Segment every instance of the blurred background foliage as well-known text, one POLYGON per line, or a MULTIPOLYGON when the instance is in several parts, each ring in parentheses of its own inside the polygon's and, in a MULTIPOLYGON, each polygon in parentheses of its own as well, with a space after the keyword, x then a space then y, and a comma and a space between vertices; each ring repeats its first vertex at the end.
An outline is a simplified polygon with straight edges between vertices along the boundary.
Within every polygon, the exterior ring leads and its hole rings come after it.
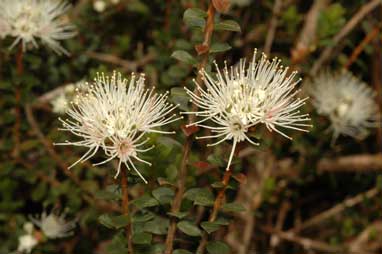
MULTIPOLYGON (((40 244, 32 253, 128 253, 123 228, 128 222, 118 211, 122 192, 113 178, 115 166, 110 163, 96 168, 89 163, 80 164, 68 172, 64 168, 78 159, 81 152, 80 148, 50 146, 54 142, 64 141, 69 137, 56 129, 60 127, 57 115, 44 95, 65 85, 83 80, 91 81, 98 72, 120 71, 127 76, 132 72, 145 72, 147 77, 147 84, 162 92, 170 89, 172 102, 179 103, 181 111, 190 108, 183 86, 192 87, 200 58, 193 47, 202 42, 209 1, 183 0, 121 0, 117 5, 110 4, 101 12, 96 10, 91 0, 74 1, 68 17, 78 26, 78 36, 62 43, 71 53, 70 57, 60 56, 43 47, 27 51, 23 57, 24 73, 19 75, 16 69, 17 49, 7 49, 12 41, 8 39, 0 41, 0 239, 0 253, 8 253, 16 249, 23 225, 30 216, 55 208, 66 209, 70 218, 78 218, 78 225, 73 236, 40 244), (15 107, 21 108, 20 132, 15 134, 15 107), (15 156, 15 135, 20 135, 19 156, 15 156), (21 88, 21 103, 15 103, 15 90, 21 88)), ((186 138, 181 128, 185 121, 173 124, 170 129, 178 130, 174 136, 151 135, 151 142, 157 147, 144 155, 154 166, 139 165, 140 169, 149 181, 149 185, 142 184, 137 176, 129 174, 129 188, 136 253, 162 253, 170 219, 176 216, 178 230, 174 244, 177 254, 195 253, 203 230, 211 233, 207 247, 207 253, 260 253, 268 250, 274 253, 320 253, 362 249, 363 253, 382 253, 381 234, 382 199, 379 191, 382 186, 381 169, 381 129, 374 129, 364 141, 341 136, 335 145, 331 145, 331 134, 328 130, 329 123, 308 104, 304 109, 311 114, 314 127, 309 134, 293 133, 293 142, 260 129, 253 136, 261 140, 261 147, 240 144, 234 164, 234 178, 229 185, 225 204, 216 223, 205 223, 217 192, 230 148, 229 144, 207 149, 204 142, 194 142, 189 159, 185 193, 180 213, 169 214, 170 206, 175 194, 179 167, 182 157, 182 148, 186 138), (360 167, 355 163, 337 171, 336 158, 364 155, 373 159, 372 164, 360 167)), ((263 50, 273 19, 277 20, 269 58, 276 56, 283 60, 283 65, 297 69, 304 80, 312 76, 311 69, 326 48, 335 46, 327 62, 319 68, 339 70, 346 66, 358 77, 376 89, 381 107, 381 78, 382 66, 381 37, 379 33, 364 46, 351 65, 347 66, 352 54, 371 31, 380 28, 382 8, 377 6, 352 27, 351 31, 338 42, 333 40, 360 9, 372 1, 360 0, 343 1, 263 0, 231 0, 231 7, 227 13, 217 13, 208 62, 235 64, 241 57, 251 57, 254 47, 263 50), (319 3, 323 6, 316 12, 316 28, 305 34, 301 34, 314 5, 319 3), (296 47, 300 41, 307 41, 304 48, 296 47), (282 2, 275 13, 275 2, 282 2)))

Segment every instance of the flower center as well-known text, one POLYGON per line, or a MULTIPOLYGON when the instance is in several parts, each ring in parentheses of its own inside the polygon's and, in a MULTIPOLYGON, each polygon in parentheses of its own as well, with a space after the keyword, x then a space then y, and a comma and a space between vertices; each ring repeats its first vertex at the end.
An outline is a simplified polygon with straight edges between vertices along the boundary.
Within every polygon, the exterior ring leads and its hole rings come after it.
POLYGON ((128 157, 132 156, 136 156, 136 151, 134 146, 131 140, 129 139, 123 139, 117 146, 118 157, 122 160, 126 160, 128 157))

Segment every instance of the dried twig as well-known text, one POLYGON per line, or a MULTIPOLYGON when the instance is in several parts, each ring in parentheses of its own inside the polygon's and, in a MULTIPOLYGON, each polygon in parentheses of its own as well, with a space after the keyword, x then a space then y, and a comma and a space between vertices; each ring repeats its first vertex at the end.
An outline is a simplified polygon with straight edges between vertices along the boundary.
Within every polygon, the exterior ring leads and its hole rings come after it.
POLYGON ((309 250, 312 249, 320 251, 327 253, 327 252, 334 253, 341 253, 346 250, 342 247, 333 246, 328 244, 327 243, 298 236, 293 233, 280 231, 272 228, 266 227, 261 227, 262 230, 267 233, 274 234, 275 234, 279 237, 285 240, 296 243, 304 247, 304 248, 309 250))
POLYGON ((369 154, 362 154, 360 155, 355 155, 338 157, 333 159, 321 159, 318 163, 317 168, 319 172, 323 172, 327 171, 334 172, 343 171, 347 171, 354 172, 352 171, 362 172, 374 170, 382 170, 382 154, 371 155, 369 154))
POLYGON ((345 25, 333 38, 331 44, 327 46, 321 54, 319 58, 315 63, 312 68, 310 72, 311 75, 315 75, 319 71, 323 64, 327 61, 333 56, 333 52, 336 46, 355 28, 363 18, 381 4, 382 2, 381 0, 373 0, 368 3, 362 6, 355 14, 345 25))
POLYGON ((121 66, 122 70, 126 72, 132 72, 137 71, 138 68, 154 60, 156 56, 153 52, 151 52, 146 55, 135 61, 130 61, 122 59, 114 55, 110 54, 96 52, 90 51, 88 51, 84 54, 91 58, 101 61, 121 66))
POLYGON ((309 54, 316 38, 317 25, 318 21, 318 17, 320 13, 330 2, 330 0, 315 0, 311 7, 306 16, 304 25, 294 47, 291 51, 292 63, 295 64, 301 63, 309 54))
MULTIPOLYGON (((282 231, 282 230, 287 213, 288 212, 290 208, 290 204, 289 201, 284 201, 281 206, 278 214, 276 223, 275 228, 278 231, 282 231)), ((280 239, 278 235, 277 234, 273 234, 270 239, 271 253, 275 253, 275 250, 278 245, 279 245, 280 241, 280 239)))
MULTIPOLYGON (((381 42, 382 41, 377 38, 376 38, 373 43, 374 53, 373 51, 374 56, 372 59, 372 81, 376 94, 375 100, 379 108, 379 112, 378 119, 379 123, 382 123, 382 72, 381 74, 382 63, 381 42)), ((377 143, 377 151, 382 154, 382 124, 379 124, 377 130, 377 137, 376 141, 377 143)))
MULTIPOLYGON (((368 242, 371 234, 380 235, 382 232, 382 221, 379 220, 374 222, 368 226, 356 237, 354 241, 349 242, 349 249, 351 253, 370 254, 375 253, 375 251, 369 250, 370 244, 368 242)), ((375 240, 379 242, 379 246, 381 246, 381 242, 377 239, 375 240)))
POLYGON ((265 54, 269 54, 271 50, 271 49, 274 39, 278 23, 278 19, 283 5, 283 1, 281 0, 275 0, 275 2, 273 7, 273 11, 272 17, 270 21, 268 30, 265 42, 264 48, 264 52, 265 54))
POLYGON ((379 192, 379 190, 375 187, 363 193, 361 193, 353 197, 346 199, 342 202, 323 212, 304 222, 299 226, 293 229, 287 231, 290 232, 298 232, 311 226, 316 225, 327 219, 336 215, 348 208, 353 207, 362 202, 365 198, 370 199, 376 196, 379 192))
POLYGON ((352 53, 348 61, 345 65, 344 68, 347 69, 353 64, 364 49, 373 39, 377 37, 380 31, 380 29, 378 25, 371 30, 357 46, 352 53))

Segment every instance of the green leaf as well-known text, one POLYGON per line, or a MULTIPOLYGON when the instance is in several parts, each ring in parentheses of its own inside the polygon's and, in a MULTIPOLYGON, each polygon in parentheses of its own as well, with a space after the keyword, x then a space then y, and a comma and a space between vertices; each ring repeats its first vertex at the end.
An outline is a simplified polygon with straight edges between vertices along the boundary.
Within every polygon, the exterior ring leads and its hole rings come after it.
POLYGON ((227 43, 213 43, 211 47, 210 48, 209 52, 211 53, 215 53, 224 52, 231 49, 232 47, 227 43))
POLYGON ((181 249, 177 249, 175 250, 174 250, 173 254, 193 254, 193 253, 187 250, 181 249))
POLYGON ((151 244, 152 240, 152 234, 147 233, 143 232, 139 232, 141 233, 137 233, 133 234, 132 239, 133 243, 138 244, 151 244))
POLYGON ((240 26, 236 21, 232 20, 225 20, 216 24, 215 25, 214 29, 217 30, 223 30, 228 31, 241 32, 241 30, 240 26))
POLYGON ((193 65, 197 64, 197 60, 191 55, 187 52, 183 50, 177 50, 173 52, 171 56, 172 57, 182 62, 193 65))
POLYGON ((175 217, 179 219, 182 219, 186 217, 187 216, 189 212, 168 212, 167 214, 171 216, 175 217))
POLYGON ((148 207, 158 206, 159 204, 159 203, 156 199, 152 197, 148 194, 145 194, 139 198, 135 199, 130 203, 136 206, 140 209, 142 209, 148 207))
POLYGON ((212 241, 214 242, 209 242, 206 246, 207 252, 210 254, 226 254, 230 253, 230 249, 228 245, 223 242, 219 241, 212 241))
POLYGON ((133 215, 132 220, 133 223, 141 222, 145 222, 150 220, 154 218, 156 216, 152 213, 140 214, 138 214, 137 213, 133 215))
POLYGON ((98 220, 99 222, 106 227, 112 229, 113 227, 113 226, 110 215, 106 214, 104 214, 100 216, 99 215, 98 220))
POLYGON ((190 236, 194 236, 194 237, 202 235, 201 234, 201 230, 194 224, 189 221, 180 221, 177 225, 178 229, 184 233, 190 236))
POLYGON ((107 245, 106 250, 108 254, 113 254, 128 253, 127 245, 127 241, 125 235, 123 231, 121 231, 115 235, 112 240, 110 244, 107 245))
POLYGON ((178 104, 180 109, 186 111, 188 111, 189 108, 188 105, 190 99, 185 90, 185 89, 179 87, 175 87, 171 89, 171 95, 170 99, 173 103, 178 104))
POLYGON ((153 220, 145 223, 144 226, 143 230, 146 232, 147 232, 159 235, 163 235, 167 234, 167 230, 169 225, 169 219, 162 218, 158 216, 156 216, 153 220))
POLYGON ((184 195, 184 197, 194 202, 195 205, 208 206, 212 206, 214 202, 214 197, 210 190, 209 190, 206 188, 191 188, 193 189, 189 189, 184 195))
POLYGON ((214 188, 223 188, 224 186, 224 184, 220 181, 218 181, 213 183, 210 185, 214 188))
POLYGON ((210 222, 206 221, 207 222, 203 222, 202 221, 201 226, 206 232, 210 234, 211 233, 218 230, 219 229, 221 225, 218 224, 214 222, 210 222))
POLYGON ((106 190, 99 190, 95 192, 95 194, 96 198, 100 199, 111 200, 120 200, 121 198, 121 191, 119 186, 114 184, 112 185, 107 186, 106 190))
POLYGON ((165 204, 170 204, 172 201, 175 195, 174 190, 171 189, 166 187, 160 187, 154 190, 153 189, 152 195, 160 202, 158 203, 165 204))
POLYGON ((378 175, 377 178, 376 185, 377 189, 382 190, 382 175, 378 175))
POLYGON ((196 8, 189 8, 184 12, 183 19, 185 23, 188 27, 198 27, 203 28, 205 25, 205 17, 207 17, 207 13, 204 11, 200 9, 196 8))
POLYGON ((227 203, 222 206, 222 209, 227 212, 242 212, 246 210, 241 204, 237 203, 227 203))
POLYGON ((149 13, 149 9, 146 4, 139 0, 132 0, 134 1, 130 1, 128 5, 126 5, 129 11, 135 12, 138 13, 145 14, 149 13))
POLYGON ((126 226, 130 223, 130 220, 128 216, 124 215, 114 216, 107 214, 102 214, 98 219, 101 224, 109 228, 113 228, 117 229, 122 228, 126 226))
POLYGON ((211 164, 215 166, 221 167, 225 167, 226 164, 225 161, 221 158, 222 157, 215 154, 212 154, 207 157, 207 161, 211 164))

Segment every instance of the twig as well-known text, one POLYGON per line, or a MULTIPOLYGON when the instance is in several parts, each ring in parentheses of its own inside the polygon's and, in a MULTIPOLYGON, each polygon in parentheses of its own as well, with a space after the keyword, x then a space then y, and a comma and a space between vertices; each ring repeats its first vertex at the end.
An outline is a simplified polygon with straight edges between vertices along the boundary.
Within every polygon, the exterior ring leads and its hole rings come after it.
POLYGON ((318 172, 324 172, 328 171, 330 172, 347 171, 354 172, 352 171, 362 172, 374 170, 382 170, 382 154, 371 155, 369 154, 362 154, 360 155, 355 155, 338 157, 333 159, 329 159, 325 158, 320 160, 317 166, 318 172))
MULTIPOLYGON (((20 111, 21 103, 21 91, 20 84, 16 84, 15 99, 15 125, 13 129, 14 143, 14 148, 12 152, 12 156, 15 158, 19 158, 20 148, 20 138, 21 116, 21 109, 20 111)), ((20 78, 22 76, 24 68, 23 63, 23 47, 20 43, 18 52, 16 56, 16 62, 17 74, 20 78)))
POLYGON ((345 65, 344 68, 347 69, 353 64, 364 49, 379 33, 380 31, 380 29, 378 25, 371 30, 357 46, 352 53, 348 61, 345 65))
MULTIPOLYGON (((278 231, 282 231, 283 226, 288 210, 289 212, 290 206, 290 205, 288 201, 284 201, 282 204, 280 209, 278 215, 275 228, 278 231)), ((280 240, 278 235, 273 233, 270 239, 271 253, 275 253, 275 249, 279 244, 280 240)))
POLYGON ((298 236, 293 233, 280 231, 272 228, 266 227, 261 227, 262 231, 267 232, 265 233, 275 234, 279 237, 285 240, 287 240, 298 244, 302 246, 306 249, 313 249, 327 253, 327 252, 334 253, 342 253, 345 249, 342 247, 338 247, 327 244, 327 243, 298 236))
POLYGON ((302 62, 309 54, 311 50, 310 50, 315 40, 316 36, 318 17, 321 11, 329 4, 330 0, 315 0, 311 7, 306 16, 304 25, 294 47, 291 51, 292 60, 292 64, 297 64, 302 62))
POLYGON ((379 220, 374 222, 368 226, 357 236, 355 240, 350 242, 349 245, 349 249, 351 253, 358 253, 367 254, 376 253, 373 251, 369 251, 367 247, 369 247, 368 241, 370 237, 371 233, 372 234, 380 235, 382 232, 382 221, 379 220))
MULTIPOLYGON (((381 71, 382 65, 382 54, 380 50, 381 48, 381 42, 379 39, 375 39, 373 44, 374 50, 373 55, 374 53, 374 57, 372 59, 372 81, 374 88, 376 92, 376 96, 375 99, 378 106, 379 111, 378 120, 379 123, 382 123, 382 108, 381 104, 382 98, 382 75, 380 69, 381 71)), ((379 124, 377 130, 377 149, 378 153, 382 153, 382 128, 381 124, 379 124)))
POLYGON ((346 199, 342 202, 323 212, 304 222, 299 226, 293 229, 287 231, 290 232, 298 232, 311 226, 316 225, 329 218, 335 216, 335 215, 340 213, 346 209, 354 206, 362 202, 365 198, 370 199, 376 196, 379 192, 379 190, 375 187, 363 193, 361 193, 353 197, 346 199))
POLYGON ((117 65, 122 67, 122 70, 128 72, 133 71, 137 71, 138 68, 150 62, 155 59, 156 55, 155 54, 151 52, 137 60, 138 61, 128 61, 111 54, 101 53, 90 51, 88 51, 84 54, 91 58, 101 61, 117 65))
POLYGON ((283 1, 281 0, 275 0, 275 2, 273 8, 273 12, 272 17, 270 21, 268 30, 265 42, 264 49, 264 53, 266 54, 270 54, 271 49, 274 39, 278 23, 278 19, 283 5, 283 1))
MULTIPOLYGON (((183 146, 183 152, 182 157, 177 184, 177 191, 171 207, 171 213, 179 213, 183 196, 185 189, 185 185, 187 174, 188 174, 187 165, 188 160, 193 139, 190 134, 186 139, 186 140, 183 146)), ((205 68, 208 62, 208 52, 214 26, 214 22, 215 10, 211 2, 208 9, 208 14, 206 26, 204 32, 205 35, 203 45, 208 49, 202 54, 203 56, 201 62, 198 67, 199 71, 197 75, 196 81, 200 86, 202 83, 202 75, 200 71, 205 68)), ((165 247, 165 254, 172 254, 173 251, 174 239, 176 231, 176 219, 172 218, 169 226, 166 238, 165 247)), ((194 120, 194 116, 190 115, 188 120, 191 122, 194 120)), ((193 105, 193 111, 197 110, 195 105, 193 105)), ((199 91, 196 88, 195 91, 199 91)))
MULTIPOLYGON (((224 174, 222 181, 223 186, 222 187, 219 191, 217 196, 214 202, 213 209, 209 217, 209 222, 213 222, 216 220, 218 212, 220 209, 223 203, 225 195, 225 192, 228 186, 228 184, 232 174, 232 170, 226 170, 224 174)), ((208 233, 203 231, 202 238, 197 249, 196 253, 199 254, 203 254, 207 243, 208 237, 208 233)))
POLYGON ((345 25, 340 31, 340 32, 333 37, 331 44, 327 46, 321 54, 319 58, 315 63, 312 68, 310 72, 312 76, 316 74, 324 63, 329 60, 329 58, 333 56, 333 52, 336 46, 353 30, 364 17, 382 3, 382 0, 373 0, 368 3, 362 6, 356 13, 345 25))
MULTIPOLYGON (((126 169, 122 169, 121 172, 121 179, 122 199, 122 211, 125 216, 130 216, 129 209, 128 184, 127 180, 126 169)), ((126 236, 128 244, 128 248, 129 254, 133 254, 134 252, 132 240, 132 236, 131 219, 130 222, 126 227, 126 236)))

